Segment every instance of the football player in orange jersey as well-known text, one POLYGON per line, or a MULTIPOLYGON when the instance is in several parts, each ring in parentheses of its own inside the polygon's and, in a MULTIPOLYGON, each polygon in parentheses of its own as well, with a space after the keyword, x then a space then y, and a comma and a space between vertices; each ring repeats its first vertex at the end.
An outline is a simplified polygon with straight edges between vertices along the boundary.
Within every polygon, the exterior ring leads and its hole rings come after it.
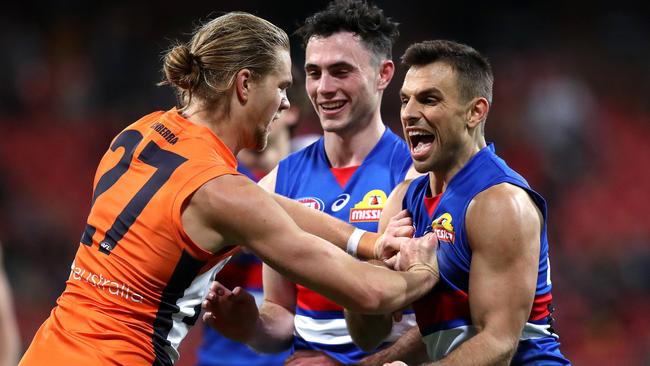
MULTIPOLYGON (((164 59, 165 83, 177 88, 181 107, 149 114, 127 127, 114 140, 100 162, 96 174, 90 212, 65 288, 50 316, 38 330, 20 365, 172 365, 178 358, 178 345, 199 316, 202 299, 216 295, 208 290, 209 282, 239 245, 246 247, 289 279, 315 289, 341 305, 363 313, 391 312, 405 306, 429 291, 438 280, 435 240, 401 238, 390 245, 402 247, 397 267, 406 270, 399 273, 358 261, 340 249, 350 246, 366 257, 375 257, 387 243, 376 234, 359 234, 352 227, 293 201, 270 195, 237 172, 235 155, 243 148, 264 149, 270 122, 290 106, 285 93, 292 80, 287 33, 267 21, 247 13, 233 12, 209 21, 197 30, 189 43, 173 46, 164 59)), ((204 317, 210 322, 219 321, 210 311, 204 317)))

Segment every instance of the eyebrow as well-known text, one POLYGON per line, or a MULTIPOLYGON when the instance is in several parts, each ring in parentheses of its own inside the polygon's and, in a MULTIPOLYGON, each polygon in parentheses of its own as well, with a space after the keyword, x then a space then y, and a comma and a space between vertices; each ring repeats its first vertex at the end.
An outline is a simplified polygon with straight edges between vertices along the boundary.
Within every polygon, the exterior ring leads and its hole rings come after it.
MULTIPOLYGON (((344 61, 340 61, 326 66, 325 68, 328 69, 344 67, 354 67, 351 63, 344 61)), ((304 68, 306 69, 321 68, 319 65, 311 63, 306 63, 304 68)))
POLYGON ((284 89, 287 89, 293 85, 293 84, 292 80, 286 80, 280 84, 280 87, 284 89))
MULTIPOLYGON (((442 94, 439 89, 435 87, 431 87, 431 88, 421 90, 415 93, 413 93, 417 96, 432 94, 442 95, 440 94, 442 94)), ((400 88, 400 96, 404 96, 407 95, 402 88, 401 90, 400 88)))

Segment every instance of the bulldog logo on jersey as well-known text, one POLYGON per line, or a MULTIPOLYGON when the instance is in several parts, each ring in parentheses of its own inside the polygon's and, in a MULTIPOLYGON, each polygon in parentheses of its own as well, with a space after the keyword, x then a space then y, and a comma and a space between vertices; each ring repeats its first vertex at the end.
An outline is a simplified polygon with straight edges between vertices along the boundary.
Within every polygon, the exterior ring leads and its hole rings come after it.
POLYGON ((364 222, 378 222, 387 197, 386 193, 381 190, 376 189, 366 193, 362 201, 358 202, 354 207, 350 209, 349 223, 364 222))
POLYGON ((439 241, 445 241, 453 244, 455 236, 454 229, 452 225, 452 217, 450 213, 445 213, 432 221, 431 227, 431 231, 434 232, 437 237, 439 241))
POLYGON ((314 197, 305 197, 297 199, 297 201, 306 206, 312 208, 322 211, 324 210, 324 204, 322 200, 318 198, 314 197))

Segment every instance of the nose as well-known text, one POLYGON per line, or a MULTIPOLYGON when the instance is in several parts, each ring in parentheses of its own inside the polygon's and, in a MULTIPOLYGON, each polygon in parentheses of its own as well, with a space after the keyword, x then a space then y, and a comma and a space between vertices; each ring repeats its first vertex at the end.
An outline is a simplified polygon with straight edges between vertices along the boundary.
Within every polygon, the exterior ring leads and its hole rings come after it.
POLYGON ((284 96, 281 101, 278 111, 288 110, 290 107, 290 102, 288 99, 288 97, 284 96))
POLYGON ((335 78, 324 71, 318 81, 317 92, 324 95, 336 93, 336 85, 335 78))
POLYGON ((408 102, 402 104, 400 113, 400 117, 402 122, 405 126, 410 126, 414 124, 419 120, 419 111, 417 107, 417 101, 413 98, 409 98, 408 102))

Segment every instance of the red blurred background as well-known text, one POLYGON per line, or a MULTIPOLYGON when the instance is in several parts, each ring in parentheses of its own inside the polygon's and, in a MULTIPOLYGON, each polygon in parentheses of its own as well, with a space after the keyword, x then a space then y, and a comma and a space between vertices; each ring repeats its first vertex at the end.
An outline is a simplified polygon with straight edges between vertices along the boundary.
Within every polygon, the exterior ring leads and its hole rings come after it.
MULTIPOLYGON (((578 5, 539 5, 469 2, 451 4, 426 1, 375 2, 401 24, 401 36, 393 52, 396 60, 411 42, 436 38, 454 39, 472 45, 490 58, 496 74, 494 104, 486 127, 487 140, 494 141, 498 152, 528 179, 532 186, 547 198, 550 207, 549 228, 557 325, 564 353, 577 365, 650 365, 650 233, 650 72, 650 17, 647 11, 622 1, 614 5, 591 4, 588 9, 578 5)), ((5 5, 0 20, 0 108, 0 234, 23 343, 28 345, 39 324, 45 319, 64 286, 89 207, 94 170, 113 135, 135 119, 154 110, 167 109, 175 103, 172 91, 154 86, 160 80, 161 54, 173 39, 186 40, 198 20, 230 10, 245 10, 263 17, 292 32, 305 16, 323 7, 327 2, 284 3, 243 0, 237 2, 145 3, 68 1, 5 5)), ((394 131, 400 131, 398 91, 405 71, 400 70, 384 98, 383 115, 394 131)), ((183 348, 180 365, 191 365, 197 336, 194 332, 183 348)), ((297 38, 292 45, 295 65, 301 66, 304 58, 297 38)), ((298 134, 319 132, 318 123, 301 123, 298 134)))

